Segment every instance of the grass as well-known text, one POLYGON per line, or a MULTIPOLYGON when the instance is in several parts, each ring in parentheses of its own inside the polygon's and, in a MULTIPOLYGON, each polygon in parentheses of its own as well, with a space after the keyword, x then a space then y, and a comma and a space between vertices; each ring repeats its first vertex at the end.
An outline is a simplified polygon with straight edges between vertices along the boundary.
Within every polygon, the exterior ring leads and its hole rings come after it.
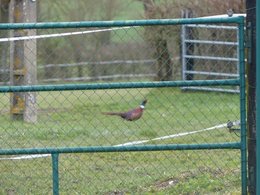
MULTIPOLYGON (((8 94, 1 95, 1 111, 0 122, 1 148, 52 147, 98 146, 113 145, 139 140, 148 139, 173 134, 197 130, 239 119, 239 95, 231 94, 196 92, 184 92, 176 88, 165 88, 163 89, 137 89, 57 92, 41 92, 37 93, 38 120, 37 124, 32 124, 11 120, 8 112, 9 102, 8 94), (127 122, 118 117, 101 115, 103 111, 116 111, 127 110, 137 106, 145 97, 149 100, 143 116, 140 120, 133 122, 127 122)), ((201 151, 177 151, 149 152, 85 154, 61 154, 59 166, 60 176, 60 194, 106 194, 127 193, 148 194, 152 193, 161 194, 175 194, 218 193, 240 192, 240 151, 234 150, 205 150, 201 151)), ((0 179, 0 195, 9 191, 19 194, 48 194, 52 192, 51 167, 51 158, 37 159, 15 161, 5 160, 0 161, 1 174, 0 179)), ((147 144, 165 144, 218 143, 239 141, 239 137, 224 128, 166 140, 150 142, 147 144)))

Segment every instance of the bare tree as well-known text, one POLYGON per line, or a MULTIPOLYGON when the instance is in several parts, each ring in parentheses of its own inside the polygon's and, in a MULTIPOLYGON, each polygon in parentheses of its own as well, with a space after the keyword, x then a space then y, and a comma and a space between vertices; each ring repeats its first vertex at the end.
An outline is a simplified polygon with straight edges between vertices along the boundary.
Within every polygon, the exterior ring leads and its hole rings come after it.
MULTIPOLYGON (((102 0, 101 5, 100 3, 102 11, 100 12, 101 14, 101 20, 113 20, 114 18, 117 14, 118 13, 117 10, 119 10, 119 2, 116 0, 102 0)), ((100 33, 100 40, 101 44, 109 44, 111 41, 111 31, 107 31, 107 32, 100 33)))
MULTIPOLYGON (((156 80, 164 81, 166 80, 170 80, 172 79, 173 65, 170 54, 168 49, 168 45, 167 40, 164 36, 165 28, 160 26, 160 27, 153 28, 153 30, 150 29, 152 28, 146 28, 146 33, 150 38, 151 44, 155 47, 155 51, 154 55, 157 60, 157 76, 156 80)), ((154 0, 142 0, 144 8, 145 13, 145 17, 146 19, 159 18, 163 18, 165 14, 166 10, 162 9, 161 7, 156 5, 154 0)))

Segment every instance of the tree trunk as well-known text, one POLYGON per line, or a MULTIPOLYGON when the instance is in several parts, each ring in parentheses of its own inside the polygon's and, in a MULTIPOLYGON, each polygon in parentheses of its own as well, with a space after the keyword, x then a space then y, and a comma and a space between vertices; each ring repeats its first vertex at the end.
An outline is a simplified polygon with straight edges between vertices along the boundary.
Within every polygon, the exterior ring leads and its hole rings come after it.
MULTIPOLYGON (((146 32, 151 38, 152 45, 155 47, 155 57, 157 60, 157 76, 156 80, 162 81, 171 80, 172 80, 173 65, 168 48, 167 43, 167 39, 163 37, 164 30, 165 29, 159 26, 152 32, 153 31, 148 31, 146 27, 147 32, 146 32)), ((142 0, 144 6, 145 14, 146 19, 150 19, 154 17, 157 11, 156 8, 155 4, 153 0, 142 0)))
MULTIPOLYGON (((106 0, 104 1, 105 7, 104 11, 103 15, 104 14, 101 19, 104 20, 112 20, 114 15, 117 2, 114 0, 106 0)), ((111 31, 106 31, 101 33, 100 34, 100 39, 101 45, 107 45, 111 43, 111 31)))
POLYGON ((156 52, 155 51, 155 56, 157 60, 157 78, 156 80, 162 81, 171 80, 172 78, 172 63, 168 49, 166 40, 162 38, 158 38, 155 42, 156 52))

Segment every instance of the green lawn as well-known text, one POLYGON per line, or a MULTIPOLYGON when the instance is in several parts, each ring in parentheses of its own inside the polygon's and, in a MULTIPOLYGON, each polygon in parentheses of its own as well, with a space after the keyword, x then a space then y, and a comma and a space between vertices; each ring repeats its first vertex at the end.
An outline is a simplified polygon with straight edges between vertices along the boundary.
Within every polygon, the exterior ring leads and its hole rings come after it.
MULTIPOLYGON (((1 125, 1 148, 53 147, 100 146, 115 145, 133 141, 148 139, 174 134, 198 130, 225 123, 229 120, 239 120, 239 96, 235 94, 196 92, 183 92, 177 88, 165 88, 163 89, 131 89, 87 91, 43 92, 37 93, 38 118, 37 124, 30 124, 19 121, 11 121, 9 114, 9 94, 2 94, 0 107, 1 111, 0 121, 1 125), (133 122, 125 121, 118 117, 102 115, 101 112, 127 110, 136 106, 145 98, 149 99, 143 116, 140 120, 133 122)), ((161 194, 174 194, 219 193, 224 194, 240 192, 240 150, 204 150, 202 151, 177 151, 120 153, 78 154, 61 154, 59 166, 60 174, 60 194, 114 194, 121 192, 127 193, 148 194, 152 193, 161 194)), ((51 158, 45 158, 26 160, 4 160, 0 161, 1 174, 0 179, 0 195, 12 190, 18 194, 48 194, 52 193, 51 158)), ((225 128, 169 139, 149 142, 145 144, 184 144, 233 142, 241 140, 238 136, 230 132, 225 128)))

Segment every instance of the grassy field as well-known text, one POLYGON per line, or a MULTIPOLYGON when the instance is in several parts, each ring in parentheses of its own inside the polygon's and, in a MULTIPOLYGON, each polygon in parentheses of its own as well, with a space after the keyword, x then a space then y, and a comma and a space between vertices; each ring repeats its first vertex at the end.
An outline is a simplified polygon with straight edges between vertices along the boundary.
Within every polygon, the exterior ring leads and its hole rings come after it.
MULTIPOLYGON (((239 95, 233 94, 194 92, 183 92, 177 88, 165 88, 163 89, 139 89, 51 92, 41 92, 37 93, 38 120, 37 124, 30 124, 19 121, 11 121, 9 113, 9 94, 1 95, 1 102, 0 106, 1 112, 0 120, 1 124, 1 148, 53 147, 82 146, 96 146, 115 145, 138 140, 148 139, 185 132, 199 130, 239 119, 239 95), (133 122, 128 122, 117 117, 101 115, 101 112, 127 110, 136 106, 145 98, 149 99, 144 115, 140 120, 133 122)), ((60 194, 107 194, 128 193, 147 194, 151 193, 162 194, 174 194, 219 193, 224 194, 240 192, 240 150, 205 150, 201 151, 179 151, 116 153, 86 154, 61 154, 59 167, 60 173, 60 194)), ((51 157, 26 160, 0 160, 0 167, 1 172, 0 181, 0 194, 4 194, 10 191, 16 194, 51 194, 52 190, 51 163, 51 157)), ((153 141, 146 144, 166 144, 217 143, 239 141, 240 137, 223 128, 171 139, 153 141)))

